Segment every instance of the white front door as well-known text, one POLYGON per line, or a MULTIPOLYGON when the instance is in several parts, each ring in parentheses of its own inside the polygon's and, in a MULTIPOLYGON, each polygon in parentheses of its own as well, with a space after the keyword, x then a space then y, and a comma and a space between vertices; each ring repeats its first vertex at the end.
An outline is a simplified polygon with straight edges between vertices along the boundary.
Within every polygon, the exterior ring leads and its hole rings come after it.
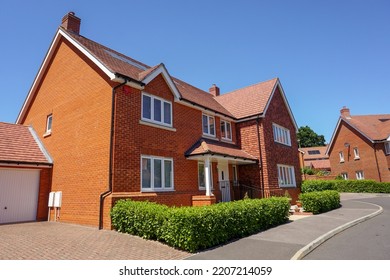
POLYGON ((30 221, 35 221, 36 219, 39 190, 39 186, 40 170, 19 169, 15 168, 16 169, 0 169, 0 224, 4 223, 8 223, 30 221))
POLYGON ((221 197, 222 202, 227 202, 231 200, 230 189, 229 174, 228 163, 226 162, 219 162, 218 165, 218 175, 219 185, 222 197, 222 199, 221 197))

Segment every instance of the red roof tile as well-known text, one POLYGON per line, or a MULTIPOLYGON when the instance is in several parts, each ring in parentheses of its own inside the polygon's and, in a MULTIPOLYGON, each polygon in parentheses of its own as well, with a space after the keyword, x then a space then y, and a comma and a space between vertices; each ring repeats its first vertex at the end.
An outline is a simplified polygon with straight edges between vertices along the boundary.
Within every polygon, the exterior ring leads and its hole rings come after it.
POLYGON ((253 161, 257 160, 255 157, 244 151, 240 149, 236 146, 232 144, 225 143, 214 140, 203 138, 200 139, 184 154, 188 157, 192 156, 209 154, 213 155, 228 156, 233 158, 237 158, 247 160, 253 160, 253 161))
POLYGON ((256 115, 263 113, 270 98, 274 88, 278 80, 279 79, 275 78, 274 79, 253 85, 227 93, 221 95, 216 98, 219 103, 232 113, 235 118, 239 119, 256 115))
POLYGON ((0 162, 13 163, 40 164, 44 164, 51 165, 52 163, 51 159, 45 155, 44 148, 40 146, 40 143, 34 137, 35 132, 30 128, 26 126, 22 125, 12 124, 0 122, 0 162))
POLYGON ((341 117, 343 120, 351 125, 373 141, 377 141, 386 140, 390 135, 390 114, 382 114, 378 115, 362 115, 352 116, 349 118, 341 117))
POLYGON ((327 146, 319 146, 317 147, 312 147, 300 148, 300 150, 304 152, 303 156, 304 160, 321 159, 326 159, 330 158, 326 154, 327 146))

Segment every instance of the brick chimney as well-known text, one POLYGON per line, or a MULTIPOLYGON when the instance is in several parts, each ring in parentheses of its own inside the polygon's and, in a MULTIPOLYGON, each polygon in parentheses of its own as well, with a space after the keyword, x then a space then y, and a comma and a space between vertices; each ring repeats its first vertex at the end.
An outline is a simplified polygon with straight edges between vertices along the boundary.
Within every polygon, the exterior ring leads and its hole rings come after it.
POLYGON ((209 89, 209 93, 213 95, 215 97, 220 95, 220 91, 219 87, 217 87, 214 83, 209 89))
POLYGON ((77 34, 81 33, 80 32, 80 27, 81 19, 77 17, 76 17, 74 12, 69 12, 69 13, 65 15, 62 19, 62 23, 61 26, 68 31, 71 31, 77 34))
POLYGON ((350 110, 350 109, 345 106, 342 106, 344 107, 340 110, 341 116, 347 119, 351 119, 350 110))

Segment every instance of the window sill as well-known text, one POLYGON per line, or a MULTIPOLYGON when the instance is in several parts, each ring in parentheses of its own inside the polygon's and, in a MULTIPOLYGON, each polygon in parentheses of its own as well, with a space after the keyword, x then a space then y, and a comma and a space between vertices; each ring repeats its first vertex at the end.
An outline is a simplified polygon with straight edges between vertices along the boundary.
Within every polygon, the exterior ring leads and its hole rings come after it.
POLYGON ((176 129, 175 128, 162 125, 146 121, 142 120, 141 121, 140 119, 139 124, 153 127, 167 130, 169 131, 176 132, 176 129))
POLYGON ((221 138, 221 142, 232 144, 236 144, 231 140, 233 139, 229 139, 221 138))
POLYGON ((141 193, 158 193, 169 192, 173 192, 176 190, 172 189, 149 189, 151 190, 145 189, 141 189, 141 193))
POLYGON ((346 161, 343 160, 338 163, 344 163, 346 161))
POLYGON ((217 140, 218 141, 219 140, 216 136, 204 134, 202 134, 202 137, 207 138, 213 140, 217 140))
POLYGON ((285 186, 281 185, 283 186, 279 185, 279 188, 296 188, 296 185, 289 185, 285 186))
POLYGON ((360 160, 360 157, 355 157, 354 160, 360 160))
POLYGON ((51 131, 47 131, 43 136, 45 138, 51 136, 51 131))

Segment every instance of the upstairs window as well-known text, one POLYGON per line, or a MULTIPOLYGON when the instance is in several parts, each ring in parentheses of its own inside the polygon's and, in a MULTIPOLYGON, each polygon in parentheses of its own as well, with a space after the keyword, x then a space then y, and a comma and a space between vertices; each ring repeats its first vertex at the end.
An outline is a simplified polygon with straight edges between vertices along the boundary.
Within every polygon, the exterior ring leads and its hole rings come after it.
POLYGON ((354 149, 354 158, 355 160, 360 159, 359 152, 358 148, 356 146, 354 149))
POLYGON ((221 120, 221 135, 222 139, 231 141, 232 140, 231 123, 227 121, 223 120, 221 120))
POLYGON ((280 187, 296 187, 295 172, 294 168, 293 166, 283 165, 277 165, 278 173, 279 188, 280 187))
POLYGON ((51 134, 52 126, 52 114, 51 114, 47 116, 46 127, 45 135, 46 133, 46 135, 51 134))
POLYGON ((203 114, 202 116, 202 120, 203 134, 209 136, 215 137, 215 120, 213 116, 211 116, 203 114))
POLYGON ((339 157, 340 163, 343 163, 344 161, 344 156, 343 152, 339 152, 339 157))
POLYGON ((385 148, 385 152, 387 156, 388 155, 390 154, 390 142, 386 142, 384 144, 385 148))
POLYGON ((273 127, 274 141, 288 146, 292 146, 291 145, 290 131, 287 129, 279 125, 275 124, 273 124, 273 127))
POLYGON ((172 106, 171 102, 162 99, 148 94, 142 93, 142 120, 154 123, 161 125, 172 127, 172 106))

